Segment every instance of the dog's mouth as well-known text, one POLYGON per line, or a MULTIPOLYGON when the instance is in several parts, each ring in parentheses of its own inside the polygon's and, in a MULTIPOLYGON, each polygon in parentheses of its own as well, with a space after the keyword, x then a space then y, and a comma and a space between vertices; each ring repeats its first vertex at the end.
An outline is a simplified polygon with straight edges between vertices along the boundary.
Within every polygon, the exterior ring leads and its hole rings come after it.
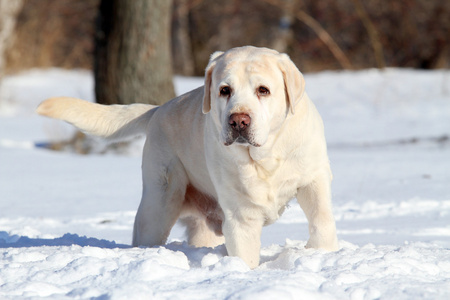
POLYGON ((242 135, 244 134, 237 133, 233 131, 229 131, 226 139, 224 143, 225 146, 229 146, 235 143, 238 144, 245 146, 249 145, 252 146, 256 147, 260 147, 261 145, 255 142, 251 137, 246 134, 242 135))

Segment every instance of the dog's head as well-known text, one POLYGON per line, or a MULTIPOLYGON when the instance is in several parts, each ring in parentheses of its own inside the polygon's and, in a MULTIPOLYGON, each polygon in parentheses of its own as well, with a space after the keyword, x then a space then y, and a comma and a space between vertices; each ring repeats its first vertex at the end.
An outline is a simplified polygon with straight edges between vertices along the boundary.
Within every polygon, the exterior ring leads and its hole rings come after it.
POLYGON ((296 104, 301 100, 304 92, 304 80, 302 75, 286 54, 281 54, 276 51, 265 48, 248 47, 234 48, 226 52, 217 52, 212 55, 206 69, 203 105, 203 113, 211 113, 216 125, 220 127, 222 142, 227 146, 233 143, 258 147, 264 145, 270 135, 280 128, 289 113, 295 113, 296 104))

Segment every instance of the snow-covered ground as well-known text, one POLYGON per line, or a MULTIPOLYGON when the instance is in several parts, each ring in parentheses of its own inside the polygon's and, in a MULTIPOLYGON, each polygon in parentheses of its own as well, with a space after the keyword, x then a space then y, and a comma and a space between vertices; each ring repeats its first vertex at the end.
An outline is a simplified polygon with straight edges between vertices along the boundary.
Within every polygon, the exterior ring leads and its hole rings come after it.
MULTIPOLYGON (((0 92, 0 299, 22 298, 170 299, 450 299, 450 71, 419 71, 395 69, 348 72, 325 72, 306 75, 307 90, 324 118, 333 172, 333 201, 341 250, 331 253, 303 248, 308 237, 306 219, 295 201, 279 221, 264 229, 262 237, 261 265, 252 271, 238 258, 225 256, 225 247, 194 249, 184 243, 183 228, 177 225, 172 231, 168 245, 155 248, 130 248, 132 225, 141 194, 139 142, 128 155, 108 154, 92 154, 84 156, 68 152, 55 152, 39 147, 42 143, 69 138, 74 130, 66 124, 36 116, 33 112, 38 103, 47 97, 62 95, 94 100, 92 75, 86 71, 33 70, 3 79, 0 92)), ((203 80, 196 78, 175 78, 177 92, 181 93, 201 85, 203 80)))

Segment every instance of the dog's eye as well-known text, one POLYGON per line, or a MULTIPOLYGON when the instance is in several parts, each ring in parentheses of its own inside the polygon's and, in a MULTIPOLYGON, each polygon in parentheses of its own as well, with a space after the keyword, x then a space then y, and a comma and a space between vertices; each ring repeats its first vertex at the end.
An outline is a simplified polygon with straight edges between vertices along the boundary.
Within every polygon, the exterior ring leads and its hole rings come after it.
POLYGON ((227 97, 229 97, 231 94, 231 88, 229 86, 225 86, 221 88, 220 91, 220 96, 227 97))
POLYGON ((261 86, 257 88, 257 94, 260 96, 266 96, 270 94, 270 93, 269 89, 263 86, 261 86))

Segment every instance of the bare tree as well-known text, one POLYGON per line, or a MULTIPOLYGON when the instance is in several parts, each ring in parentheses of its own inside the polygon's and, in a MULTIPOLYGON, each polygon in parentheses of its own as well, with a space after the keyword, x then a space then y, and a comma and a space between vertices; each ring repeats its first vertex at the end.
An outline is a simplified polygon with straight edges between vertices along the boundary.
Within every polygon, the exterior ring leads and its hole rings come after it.
MULTIPOLYGON (((303 10, 301 9, 294 12, 293 13, 294 16, 313 30, 317 35, 320 40, 328 47, 330 51, 339 63, 344 69, 354 69, 350 61, 342 50, 328 32, 324 29, 320 23, 309 14, 308 14, 303 10)), ((279 7, 283 9, 284 4, 285 0, 263 0, 266 2, 274 6, 279 7)))
POLYGON ((5 56, 6 48, 10 45, 12 36, 14 32, 14 28, 17 14, 22 6, 22 1, 20 0, 13 1, 7 0, 0 0, 0 80, 3 75, 5 66, 5 56))
POLYGON ((174 0, 174 13, 173 11, 174 19, 172 25, 172 54, 174 70, 177 70, 180 75, 190 76, 194 75, 194 64, 192 52, 191 42, 189 34, 189 12, 191 5, 189 0, 174 0))
POLYGON ((95 64, 95 89, 97 102, 105 104, 126 104, 138 102, 144 103, 161 104, 174 97, 174 89, 172 79, 172 72, 170 38, 170 21, 172 1, 168 0, 102 0, 100 5, 98 23, 96 35, 95 64))
POLYGON ((293 21, 293 13, 295 4, 293 0, 287 0, 279 3, 279 7, 282 11, 283 14, 280 20, 280 23, 278 27, 278 33, 272 44, 272 48, 282 53, 287 52, 288 46, 292 43, 293 35, 292 25, 293 21))
POLYGON ((354 4, 356 11, 368 33, 374 53, 375 58, 377 65, 378 69, 385 69, 386 63, 384 57, 383 48, 380 40, 378 31, 371 20, 366 11, 363 5, 360 0, 352 0, 354 4))

